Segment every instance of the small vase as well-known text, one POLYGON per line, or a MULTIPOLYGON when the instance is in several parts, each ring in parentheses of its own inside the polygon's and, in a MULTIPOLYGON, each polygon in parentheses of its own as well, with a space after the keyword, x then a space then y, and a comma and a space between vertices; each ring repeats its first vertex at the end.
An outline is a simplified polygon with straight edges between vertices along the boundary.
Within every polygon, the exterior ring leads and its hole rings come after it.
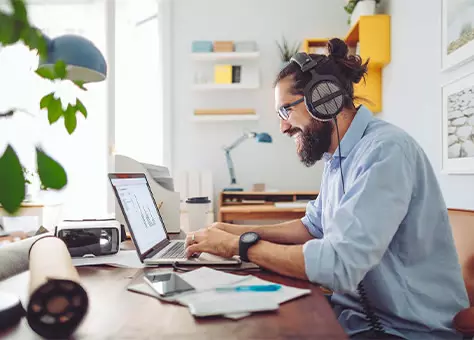
POLYGON ((356 5, 351 15, 350 21, 350 25, 352 26, 356 24, 360 17, 360 16, 373 15, 376 13, 376 0, 360 0, 356 5))
POLYGON ((38 188, 33 184, 25 184, 25 196, 24 201, 26 202, 30 202, 35 201, 38 195, 38 188))

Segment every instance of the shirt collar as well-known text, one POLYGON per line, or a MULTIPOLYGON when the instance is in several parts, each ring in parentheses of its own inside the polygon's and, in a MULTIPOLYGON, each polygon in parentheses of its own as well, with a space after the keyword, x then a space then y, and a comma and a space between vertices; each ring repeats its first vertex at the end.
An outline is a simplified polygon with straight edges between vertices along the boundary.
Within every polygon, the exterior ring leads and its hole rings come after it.
MULTIPOLYGON (((358 109, 348 129, 340 142, 341 155, 343 159, 348 156, 351 151, 363 136, 366 129, 368 125, 372 118, 372 113, 365 106, 361 105, 358 109)), ((333 157, 333 154, 327 152, 323 155, 323 159, 327 161, 333 157)), ((335 149, 334 156, 339 158, 339 147, 335 149)))

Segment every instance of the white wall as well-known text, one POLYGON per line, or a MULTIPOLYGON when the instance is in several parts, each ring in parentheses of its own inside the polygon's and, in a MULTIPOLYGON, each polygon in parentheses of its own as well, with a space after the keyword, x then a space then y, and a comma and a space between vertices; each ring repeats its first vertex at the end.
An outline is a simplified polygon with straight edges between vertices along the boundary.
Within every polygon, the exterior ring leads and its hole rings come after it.
POLYGON ((280 63, 278 50, 274 40, 280 40, 283 34, 291 42, 302 40, 306 37, 345 36, 347 29, 347 17, 343 9, 343 3, 339 1, 316 0, 174 0, 172 11, 172 100, 172 159, 174 172, 186 169, 209 169, 213 171, 214 179, 214 188, 216 193, 230 183, 222 147, 231 143, 242 134, 243 130, 264 131, 270 133, 274 140, 273 144, 259 144, 249 139, 232 152, 236 169, 237 181, 246 189, 250 189, 253 183, 263 182, 270 188, 282 190, 319 190, 322 165, 311 168, 303 167, 296 154, 294 142, 279 133, 279 122, 274 107, 273 80, 279 70, 280 63), (190 57, 192 40, 255 40, 261 53, 260 64, 260 88, 256 90, 248 90, 217 92, 193 92, 191 88, 193 82, 194 64, 190 57), (217 100, 219 105, 233 107, 253 107, 261 117, 259 121, 204 123, 191 121, 194 107, 209 105, 209 100, 217 100))
POLYGON ((474 209, 474 176, 468 175, 447 175, 441 174, 441 120, 442 114, 441 85, 457 78, 465 73, 474 71, 474 62, 446 74, 441 72, 441 0, 398 0, 386 2, 386 12, 391 15, 391 63, 384 69, 383 78, 383 112, 379 116, 401 127, 411 134, 421 145, 427 154, 435 170, 439 175, 439 179, 447 205, 451 208, 474 209))

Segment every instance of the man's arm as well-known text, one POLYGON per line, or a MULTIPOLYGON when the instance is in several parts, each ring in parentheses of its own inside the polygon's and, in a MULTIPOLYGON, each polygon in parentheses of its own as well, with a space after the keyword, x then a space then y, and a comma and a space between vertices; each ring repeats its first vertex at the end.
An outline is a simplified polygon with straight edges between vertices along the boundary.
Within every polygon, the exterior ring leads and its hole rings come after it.
MULTIPOLYGON (((335 291, 354 291, 366 273, 379 263, 408 211, 414 184, 415 175, 412 166, 412 160, 408 160, 404 149, 397 144, 377 145, 371 150, 361 166, 359 173, 341 199, 327 227, 323 238, 314 238, 301 245, 278 245, 262 240, 249 249, 248 256, 251 261, 281 274, 301 278, 306 278, 312 282, 316 282, 335 291)), ((214 228, 196 232, 195 238, 187 238, 188 255, 200 252, 207 252, 226 257, 239 254, 239 236, 214 228)))
POLYGON ((300 219, 289 221, 274 225, 265 225, 261 226, 255 225, 236 225, 224 223, 216 223, 214 226, 226 232, 236 235, 240 235, 246 232, 257 232, 260 236, 262 240, 264 240, 275 243, 284 244, 303 244, 314 237, 309 233, 307 229, 300 219))
POLYGON ((214 226, 229 233, 240 236, 243 233, 252 231, 258 233, 262 239, 271 242, 281 244, 302 244, 314 238, 323 238, 323 233, 321 220, 322 214, 322 207, 321 202, 322 192, 320 192, 316 200, 309 202, 306 209, 306 215, 301 219, 294 220, 274 225, 270 225, 260 226, 236 225, 225 223, 216 223, 214 226))
POLYGON ((332 220, 327 228, 327 232, 322 239, 315 238, 306 242, 304 245, 292 246, 279 245, 261 241, 249 249, 248 256, 250 261, 283 275, 306 279, 323 285, 336 291, 354 291, 366 273, 380 262, 394 235, 407 212, 413 188, 413 175, 412 165, 399 145, 390 145, 377 147, 366 160, 366 165, 341 200, 332 220))
POLYGON ((259 241, 256 245, 250 248, 248 252, 248 256, 250 261, 262 267, 282 275, 308 280, 305 269, 305 263, 303 249, 303 245, 284 245, 276 244, 265 241, 259 241))

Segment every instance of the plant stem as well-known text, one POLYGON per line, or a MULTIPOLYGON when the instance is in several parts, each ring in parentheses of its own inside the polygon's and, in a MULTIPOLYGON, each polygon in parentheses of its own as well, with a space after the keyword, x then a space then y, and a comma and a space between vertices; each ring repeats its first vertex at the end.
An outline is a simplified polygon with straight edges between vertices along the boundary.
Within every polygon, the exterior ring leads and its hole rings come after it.
POLYGON ((18 108, 12 108, 5 112, 0 112, 0 118, 9 118, 13 116, 16 112, 21 112, 29 115, 35 118, 38 117, 26 110, 18 108))

